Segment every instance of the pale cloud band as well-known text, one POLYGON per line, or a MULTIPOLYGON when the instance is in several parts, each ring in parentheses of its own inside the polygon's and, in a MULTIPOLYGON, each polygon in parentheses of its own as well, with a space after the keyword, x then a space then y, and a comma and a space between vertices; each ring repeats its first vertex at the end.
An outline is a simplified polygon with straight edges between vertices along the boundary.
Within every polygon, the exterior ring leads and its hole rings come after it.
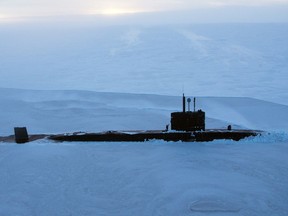
POLYGON ((163 11, 177 11, 201 8, 211 8, 235 6, 256 7, 261 6, 288 5, 288 0, 116 0, 85 0, 87 1, 79 0, 0 0, 0 18, 11 17, 43 16, 65 15, 86 14, 112 14, 148 12, 163 11))

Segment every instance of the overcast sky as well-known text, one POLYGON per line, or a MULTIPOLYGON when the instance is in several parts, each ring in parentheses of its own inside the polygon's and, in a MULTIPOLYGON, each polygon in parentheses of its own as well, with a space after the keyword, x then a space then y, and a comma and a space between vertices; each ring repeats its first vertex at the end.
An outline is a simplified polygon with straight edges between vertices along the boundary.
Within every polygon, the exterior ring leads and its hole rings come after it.
POLYGON ((7 19, 11 18, 43 16, 79 15, 91 14, 118 15, 130 13, 149 12, 185 11, 194 10, 224 10, 229 11, 229 8, 240 8, 247 7, 256 11, 260 8, 266 8, 263 13, 267 12, 267 16, 273 17, 274 16, 278 17, 276 8, 282 9, 279 17, 283 16, 283 7, 287 8, 288 4, 288 0, 0 0, 0 19, 7 19), (274 10, 271 14, 266 10, 269 8, 274 8, 274 10))

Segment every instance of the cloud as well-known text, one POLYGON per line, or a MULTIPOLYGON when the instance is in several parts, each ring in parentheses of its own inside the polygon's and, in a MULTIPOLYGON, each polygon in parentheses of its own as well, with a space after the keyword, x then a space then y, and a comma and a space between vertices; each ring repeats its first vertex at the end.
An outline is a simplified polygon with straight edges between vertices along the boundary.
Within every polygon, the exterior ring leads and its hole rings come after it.
POLYGON ((198 9, 204 9, 232 7, 256 7, 284 5, 288 6, 288 0, 214 0, 132 0, 104 0, 61 0, 0 0, 0 19, 4 17, 51 16, 68 15, 105 14, 105 11, 122 11, 123 13, 118 14, 125 14, 125 12, 155 12, 180 11, 198 9))

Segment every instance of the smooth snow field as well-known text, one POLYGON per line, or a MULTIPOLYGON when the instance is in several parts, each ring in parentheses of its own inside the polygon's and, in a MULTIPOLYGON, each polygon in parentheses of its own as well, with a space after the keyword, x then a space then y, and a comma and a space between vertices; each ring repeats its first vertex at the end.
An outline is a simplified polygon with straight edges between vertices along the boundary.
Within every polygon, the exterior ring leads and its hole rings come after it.
POLYGON ((288 177, 287 142, 265 143, 249 141, 243 142, 234 142, 224 141, 212 143, 168 143, 159 141, 142 143, 65 143, 55 144, 44 140, 24 145, 8 144, 0 144, 0 215, 11 216, 17 215, 26 216, 50 215, 61 216, 115 215, 132 216, 163 215, 167 216, 184 215, 229 215, 269 216, 273 215, 282 216, 288 214, 288 190, 287 185, 288 177))
POLYGON ((98 26, 93 24, 65 23, 60 23, 54 24, 43 23, 37 24, 29 23, 11 24, 0 23, 0 87, 27 89, 78 90, 88 90, 106 92, 118 92, 150 94, 181 95, 183 91, 196 96, 245 97, 251 97, 288 105, 288 76, 288 24, 208 24, 152 26, 131 25, 119 26, 98 26))

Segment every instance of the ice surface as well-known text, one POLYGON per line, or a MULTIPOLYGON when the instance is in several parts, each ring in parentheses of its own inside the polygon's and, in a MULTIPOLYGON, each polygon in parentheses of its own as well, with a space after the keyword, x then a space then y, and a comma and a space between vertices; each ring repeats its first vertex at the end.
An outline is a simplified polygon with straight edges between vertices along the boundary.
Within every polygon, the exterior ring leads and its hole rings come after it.
POLYGON ((151 27, 135 25, 98 27, 100 26, 61 23, 56 25, 40 24, 23 24, 0 25, 0 71, 1 75, 0 87, 35 89, 80 90, 89 90, 107 92, 118 92, 180 95, 184 91, 188 94, 199 96, 206 96, 251 97, 288 105, 287 85, 288 75, 288 46, 287 42, 288 34, 287 24, 219 24, 155 26, 151 27))
MULTIPOLYGON (((85 215, 121 215, 125 216, 144 215, 198 215, 208 214, 215 215, 252 215, 275 216, 288 214, 287 202, 288 160, 287 106, 272 103, 249 98, 198 98, 198 107, 208 111, 208 126, 213 127, 223 126, 232 122, 240 128, 253 124, 259 126, 268 125, 268 132, 261 136, 246 139, 239 142, 222 140, 206 143, 190 143, 153 141, 141 143, 54 143, 48 140, 39 140, 23 145, 0 143, 0 215, 20 215, 24 216, 37 215, 85 215), (276 122, 271 121, 274 111, 278 117, 276 122), (281 131, 273 132, 281 124, 281 131), (226 122, 217 118, 231 120, 226 122)), ((182 97, 151 95, 144 95, 79 91, 41 91, 6 89, 2 88, 0 92, 1 105, 0 110, 1 121, 0 126, 2 135, 10 135, 15 125, 28 126, 28 131, 33 133, 74 132, 72 131, 138 128, 157 129, 169 121, 169 112, 181 109, 182 97)))
POLYGON ((206 112, 208 128, 225 128, 229 123, 234 128, 262 129, 268 131, 264 135, 235 142, 228 140, 220 140, 208 143, 170 143, 159 141, 140 143, 56 143, 46 140, 40 140, 23 145, 0 143, 0 215, 10 216, 53 215, 57 216, 74 215, 140 216, 153 215, 194 215, 269 216, 288 215, 288 159, 288 115, 287 58, 288 54, 287 37, 287 24, 229 24, 168 26, 146 27, 140 26, 96 27, 89 25, 80 26, 21 24, 4 25, 0 24, 0 136, 13 134, 13 127, 26 126, 29 133, 62 133, 66 132, 138 129, 163 129, 170 120, 170 113, 181 110, 181 95, 184 90, 188 96, 197 96, 197 109, 202 109, 206 112), (22 90, 22 89, 58 90, 56 91, 22 90), (161 96, 161 94, 174 95, 180 96, 161 96))
MULTIPOLYGON (((0 88, 0 98, 1 102, 0 111, 0 135, 8 135, 13 134, 13 127, 27 127, 29 133, 58 133, 82 131, 92 132, 110 130, 134 130, 165 129, 165 126, 170 123, 170 113, 182 110, 182 96, 168 96, 136 94, 105 93, 84 91, 39 91, 8 89, 0 88)), ((288 130, 288 106, 273 103, 250 98, 197 97, 196 109, 201 109, 205 111, 207 116, 206 125, 207 128, 226 128, 230 124, 234 128, 240 128, 259 129, 269 131, 279 132, 288 130)))
POLYGON ((216 200, 209 198, 211 199, 208 199, 198 200, 192 203, 190 207, 190 210, 196 212, 206 212, 211 213, 220 212, 224 213, 229 212, 239 212, 240 210, 238 206, 233 203, 221 200, 216 200))
POLYGON ((287 203, 288 197, 287 181, 288 177, 287 142, 269 143, 243 143, 239 142, 213 143, 169 143, 158 141, 142 143, 67 143, 55 144, 44 140, 24 145, 10 144, 0 144, 0 215, 20 215, 24 216, 39 215, 53 215, 57 216, 70 215, 121 215, 125 216, 144 215, 201 215, 206 214, 217 215, 261 215, 266 216, 277 215, 287 215, 288 211, 287 203))

